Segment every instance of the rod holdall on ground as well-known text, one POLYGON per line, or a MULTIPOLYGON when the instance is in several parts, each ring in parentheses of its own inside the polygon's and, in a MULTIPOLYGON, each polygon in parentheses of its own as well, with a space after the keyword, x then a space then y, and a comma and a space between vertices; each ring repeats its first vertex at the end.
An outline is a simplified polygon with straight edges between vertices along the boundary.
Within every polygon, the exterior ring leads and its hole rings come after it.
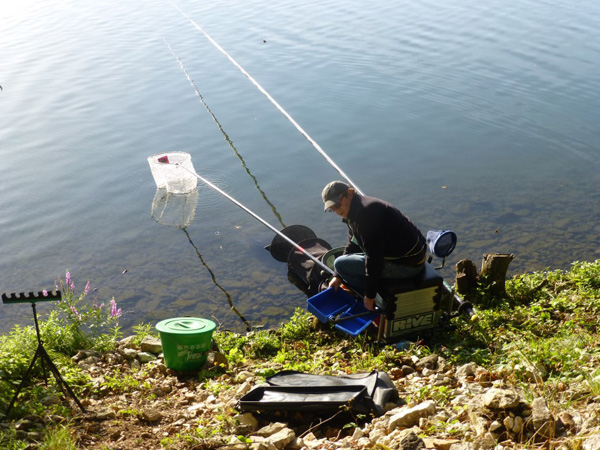
POLYGON ((374 370, 369 373, 361 373, 342 376, 318 375, 293 371, 283 371, 266 378, 266 385, 258 386, 242 397, 236 406, 237 410, 246 411, 283 412, 287 411, 312 413, 319 415, 329 415, 338 411, 344 406, 348 407, 354 414, 372 414, 377 417, 383 415, 387 404, 399 402, 399 393, 387 373, 374 370))

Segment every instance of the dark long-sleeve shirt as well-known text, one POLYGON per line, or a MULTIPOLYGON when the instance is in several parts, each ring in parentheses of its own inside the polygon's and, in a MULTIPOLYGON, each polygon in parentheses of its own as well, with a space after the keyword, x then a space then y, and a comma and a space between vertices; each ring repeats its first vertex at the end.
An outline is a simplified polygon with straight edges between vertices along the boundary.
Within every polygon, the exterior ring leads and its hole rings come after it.
POLYGON ((368 196, 364 196, 354 193, 346 221, 349 229, 348 241, 343 254, 362 252, 366 253, 366 262, 365 273, 367 282, 365 295, 370 298, 374 298, 378 288, 385 259, 398 264, 411 265, 423 264, 426 252, 426 241, 423 235, 413 222, 394 206, 382 200, 368 196))

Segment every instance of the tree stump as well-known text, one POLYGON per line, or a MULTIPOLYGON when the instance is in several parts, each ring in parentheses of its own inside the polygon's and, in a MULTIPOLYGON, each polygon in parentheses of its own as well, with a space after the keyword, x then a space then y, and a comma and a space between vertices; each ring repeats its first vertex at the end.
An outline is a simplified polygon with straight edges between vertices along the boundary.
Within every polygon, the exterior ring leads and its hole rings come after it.
POLYGON ((486 254, 483 255, 482 266, 480 280, 485 278, 485 284, 489 287, 489 291, 492 295, 497 296, 506 295, 505 284, 506 276, 510 262, 514 259, 514 254, 486 254))
POLYGON ((456 275, 455 284, 457 293, 467 300, 471 301, 479 285, 479 276, 476 268, 473 262, 467 259, 459 261, 456 265, 456 275))
POLYGON ((478 288, 482 287, 487 289, 489 293, 496 297, 505 295, 505 280, 509 264, 514 258, 514 254, 496 254, 484 253, 482 262, 481 273, 478 273, 474 263, 467 259, 459 261, 456 265, 456 278, 455 283, 457 292, 467 300, 475 302, 478 288))

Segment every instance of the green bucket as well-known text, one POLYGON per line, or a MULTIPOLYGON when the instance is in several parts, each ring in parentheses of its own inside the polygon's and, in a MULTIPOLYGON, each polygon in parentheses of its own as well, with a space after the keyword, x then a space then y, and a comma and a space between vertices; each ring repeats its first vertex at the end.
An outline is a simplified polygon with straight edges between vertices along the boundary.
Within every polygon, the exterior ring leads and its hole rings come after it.
POLYGON ((163 349, 165 364, 168 368, 178 371, 187 371, 198 370, 206 361, 211 344, 212 336, 216 324, 210 320, 201 318, 185 317, 180 317, 163 320, 156 325, 156 328, 159 332, 163 349))

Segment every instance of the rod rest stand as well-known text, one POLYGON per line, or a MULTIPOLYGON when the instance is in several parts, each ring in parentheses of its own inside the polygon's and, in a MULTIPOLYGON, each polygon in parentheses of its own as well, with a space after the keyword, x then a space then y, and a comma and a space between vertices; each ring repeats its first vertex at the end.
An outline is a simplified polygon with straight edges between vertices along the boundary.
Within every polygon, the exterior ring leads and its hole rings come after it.
POLYGON ((61 300, 62 296, 61 292, 48 291, 45 296, 44 291, 40 291, 36 294, 33 292, 29 292, 28 294, 22 293, 17 294, 15 293, 11 293, 10 296, 5 293, 3 293, 1 297, 3 303, 7 304, 22 303, 36 303, 41 302, 61 300))
POLYGON ((33 292, 16 294, 12 292, 9 296, 4 292, 1 297, 4 304, 11 304, 30 303, 32 307, 38 345, 34 356, 25 375, 15 393, 6 411, 6 415, 8 416, 14 405, 22 389, 32 374, 33 369, 37 360, 40 359, 43 373, 47 383, 46 365, 53 374, 59 387, 64 394, 70 395, 83 413, 86 413, 85 409, 67 382, 62 377, 58 369, 43 345, 43 341, 41 337, 36 306, 37 302, 45 302, 62 300, 62 296, 61 292, 40 291, 36 294, 33 292))

